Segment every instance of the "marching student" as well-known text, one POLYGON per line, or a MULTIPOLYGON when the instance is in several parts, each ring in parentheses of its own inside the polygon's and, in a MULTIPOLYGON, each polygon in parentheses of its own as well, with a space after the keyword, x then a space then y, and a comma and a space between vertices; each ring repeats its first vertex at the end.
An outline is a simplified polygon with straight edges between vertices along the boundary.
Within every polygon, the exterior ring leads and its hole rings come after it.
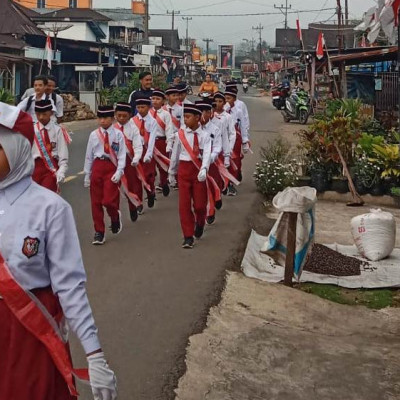
POLYGON ((218 126, 212 122, 213 113, 212 108, 212 103, 210 99, 204 99, 195 102, 196 106, 198 106, 202 112, 201 123, 202 129, 209 134, 211 142, 211 153, 210 164, 208 172, 208 179, 209 191, 211 191, 212 199, 209 198, 209 211, 207 216, 206 223, 211 226, 215 221, 215 209, 219 209, 222 207, 221 192, 224 188, 224 181, 217 167, 217 161, 219 161, 219 156, 222 150, 222 133, 218 126))
POLYGON ((178 85, 177 86, 179 94, 179 99, 178 103, 181 107, 182 106, 185 104, 194 104, 188 99, 187 98, 188 90, 188 86, 186 83, 182 83, 178 85))
POLYGON ((36 101, 45 100, 50 100, 52 104, 54 113, 56 112, 56 108, 54 103, 52 99, 46 94, 46 88, 48 83, 48 79, 43 75, 39 75, 34 78, 34 91, 35 93, 26 98, 20 102, 17 106, 19 109, 29 114, 34 122, 37 122, 37 118, 35 112, 35 105, 36 101))
POLYGON ((95 232, 94 238, 92 244, 97 245, 101 245, 105 243, 105 234, 104 211, 103 207, 105 208, 111 220, 111 232, 114 234, 119 234, 122 228, 121 215, 119 208, 120 198, 119 183, 123 175, 126 162, 126 153, 124 137, 122 132, 113 126, 114 116, 114 110, 112 106, 99 106, 97 112, 99 128, 90 133, 87 147, 85 160, 84 171, 85 175, 84 182, 84 187, 90 187, 91 206, 95 232))
POLYGON ((186 104, 184 107, 184 122, 185 126, 179 130, 177 139, 174 144, 169 171, 169 179, 171 184, 175 184, 175 176, 178 175, 179 193, 179 210, 180 220, 184 238, 182 247, 186 249, 194 248, 194 236, 199 239, 203 235, 207 212, 207 203, 208 199, 206 179, 211 157, 211 140, 210 135, 201 128, 200 121, 202 113, 200 109, 195 105, 186 104))
POLYGON ((61 127, 52 121, 53 111, 53 107, 50 100, 41 100, 35 102, 35 110, 37 121, 34 125, 35 131, 34 144, 32 147, 32 155, 34 160, 35 166, 32 178, 37 183, 55 192, 59 192, 59 184, 64 181, 68 167, 68 148, 61 127))
MULTIPOLYGON (((135 126, 135 130, 140 134, 143 146, 143 154, 140 163, 144 172, 144 178, 142 181, 147 194, 147 204, 149 208, 153 208, 156 199, 155 188, 156 164, 155 160, 153 156, 156 138, 156 133, 155 126, 156 122, 150 113, 151 102, 151 98, 136 98, 136 104, 137 114, 132 119, 135 126)), ((141 201, 143 200, 143 189, 141 188, 139 193, 137 193, 141 201)), ((143 208, 138 209, 139 214, 143 213, 143 208)))
POLYGON ((163 192, 163 196, 168 196, 170 192, 168 181, 169 155, 172 150, 175 137, 174 130, 170 113, 163 108, 165 97, 164 92, 158 89, 154 89, 152 97, 153 108, 149 111, 151 115, 156 122, 154 126, 155 135, 156 135, 155 141, 154 158, 155 158, 160 178, 159 185, 155 188, 163 192))
POLYGON ((174 129, 174 133, 177 133, 181 127, 183 107, 178 104, 179 98, 179 93, 177 87, 169 87, 165 92, 167 100, 167 104, 163 108, 170 113, 174 129))
POLYGON ((129 103, 120 102, 116 104, 115 113, 115 118, 116 120, 115 127, 123 133, 125 142, 126 152, 126 163, 122 185, 126 190, 126 196, 128 200, 131 221, 134 222, 138 219, 138 207, 141 211, 143 207, 139 196, 142 194, 142 183, 139 176, 143 176, 143 171, 138 171, 140 161, 143 151, 143 146, 140 134, 131 118, 131 107, 129 103))
POLYGON ((70 205, 59 196, 33 182, 31 178, 34 166, 31 150, 35 134, 32 120, 29 115, 15 107, 0 103, 0 210, 7 210, 1 215, 0 234, 0 387, 0 399, 31 400, 77 400, 77 394, 73 374, 85 377, 73 369, 65 335, 66 331, 65 321, 78 338, 86 354, 89 367, 89 378, 94 398, 115 400, 117 395, 115 375, 106 362, 98 337, 98 333, 86 293, 86 276, 73 214, 70 205))

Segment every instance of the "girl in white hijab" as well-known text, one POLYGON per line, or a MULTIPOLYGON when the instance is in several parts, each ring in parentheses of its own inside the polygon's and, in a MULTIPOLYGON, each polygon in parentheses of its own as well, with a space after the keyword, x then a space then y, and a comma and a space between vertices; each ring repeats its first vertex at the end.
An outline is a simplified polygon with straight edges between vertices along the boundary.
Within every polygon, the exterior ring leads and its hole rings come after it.
POLYGON ((114 373, 109 367, 102 352, 85 287, 86 280, 76 228, 71 208, 60 196, 34 183, 31 178, 34 166, 31 150, 34 134, 32 119, 26 113, 0 102, 0 322, 0 399, 61 400, 76 400, 77 393, 67 344, 60 328, 64 316, 72 331, 78 336, 87 356, 89 367, 89 380, 95 400, 116 400, 116 382, 114 373))

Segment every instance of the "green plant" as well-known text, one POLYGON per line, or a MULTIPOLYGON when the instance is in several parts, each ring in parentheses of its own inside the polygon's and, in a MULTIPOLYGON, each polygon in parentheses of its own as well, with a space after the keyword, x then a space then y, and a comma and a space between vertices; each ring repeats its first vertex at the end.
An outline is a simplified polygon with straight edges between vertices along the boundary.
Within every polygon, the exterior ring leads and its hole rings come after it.
POLYGON ((366 154, 362 154, 356 161, 354 167, 354 173, 358 183, 359 183, 366 189, 370 188, 380 180, 382 169, 382 165, 378 162, 372 161, 368 158, 366 154))
POLYGON ((0 88, 0 102, 6 103, 7 104, 14 105, 15 103, 15 98, 10 91, 4 88, 0 88))
POLYGON ((284 163, 292 157, 293 151, 291 146, 288 141, 287 141, 280 138, 273 141, 269 141, 266 147, 261 147, 260 153, 262 158, 267 161, 275 161, 284 163))
POLYGON ((375 136, 371 134, 367 133, 363 133, 359 139, 358 138, 356 150, 358 153, 365 154, 370 157, 374 154, 374 145, 384 145, 384 137, 382 136, 375 136))
MULTIPOLYGON (((384 177, 392 177, 396 178, 400 177, 400 156, 399 145, 395 144, 387 144, 383 145, 373 145, 373 150, 375 154, 382 163, 384 167, 381 175, 384 179, 384 177)), ((372 159, 371 161, 377 161, 372 159)))
POLYGON ((395 197, 400 197, 400 187, 392 187, 391 190, 391 195, 395 197))

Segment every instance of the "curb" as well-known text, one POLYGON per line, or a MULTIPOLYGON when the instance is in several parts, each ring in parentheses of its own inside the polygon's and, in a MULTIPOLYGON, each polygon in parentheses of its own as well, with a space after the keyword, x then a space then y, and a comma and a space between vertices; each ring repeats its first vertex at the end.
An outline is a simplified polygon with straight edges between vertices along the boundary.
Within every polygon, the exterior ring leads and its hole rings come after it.
MULTIPOLYGON (((398 208, 395 203, 395 201, 392 197, 388 195, 380 196, 373 196, 369 194, 363 195, 361 197, 365 203, 365 205, 377 205, 394 208, 398 208)), ((319 200, 323 200, 339 202, 346 203, 352 201, 352 197, 350 192, 346 193, 340 193, 333 191, 327 191, 320 194, 319 192, 317 196, 319 200)))

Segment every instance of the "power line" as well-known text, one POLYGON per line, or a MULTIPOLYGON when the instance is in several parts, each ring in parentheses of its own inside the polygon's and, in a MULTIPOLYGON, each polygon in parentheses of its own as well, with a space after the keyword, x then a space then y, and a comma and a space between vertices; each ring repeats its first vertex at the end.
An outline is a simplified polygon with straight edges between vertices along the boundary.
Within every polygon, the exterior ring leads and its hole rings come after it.
POLYGON ((288 0, 286 0, 285 6, 283 6, 283 3, 280 7, 275 5, 274 4, 274 8, 279 9, 281 12, 285 17, 284 30, 285 28, 284 48, 283 67, 284 68, 286 67, 287 51, 287 45, 288 41, 287 37, 288 21, 288 13, 291 8, 292 8, 292 4, 288 6, 288 0))

